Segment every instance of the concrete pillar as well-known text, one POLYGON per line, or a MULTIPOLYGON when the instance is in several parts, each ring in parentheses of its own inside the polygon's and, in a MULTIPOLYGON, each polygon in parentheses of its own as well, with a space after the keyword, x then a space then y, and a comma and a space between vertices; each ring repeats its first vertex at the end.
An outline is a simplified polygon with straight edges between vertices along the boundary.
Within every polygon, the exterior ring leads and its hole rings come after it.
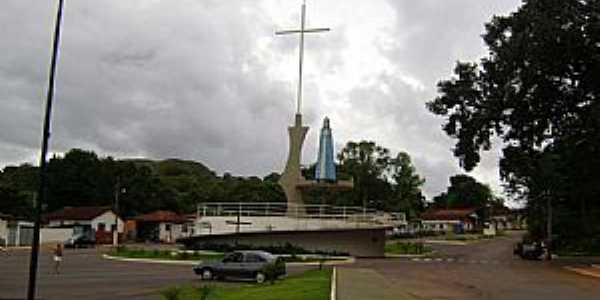
POLYGON ((302 114, 296 114, 295 119, 295 123, 293 127, 288 127, 289 141, 289 150, 288 159, 283 173, 279 181, 279 183, 282 187, 286 196, 288 207, 287 212, 288 216, 296 216, 305 214, 303 205, 302 192, 296 187, 299 183, 305 180, 301 173, 301 164, 302 146, 309 128, 302 125, 302 114))

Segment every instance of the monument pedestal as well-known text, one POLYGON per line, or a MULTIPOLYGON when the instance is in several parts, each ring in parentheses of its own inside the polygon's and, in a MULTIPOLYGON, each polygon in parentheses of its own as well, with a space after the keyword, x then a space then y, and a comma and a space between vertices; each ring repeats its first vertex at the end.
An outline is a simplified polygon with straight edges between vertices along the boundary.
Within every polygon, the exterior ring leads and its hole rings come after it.
POLYGON ((283 173, 279 181, 279 183, 282 187, 286 196, 288 205, 287 210, 287 216, 297 216, 305 214, 301 191, 297 188, 297 184, 307 180, 302 176, 301 169, 301 161, 302 147, 308 131, 309 127, 302 125, 302 114, 295 114, 295 126, 288 127, 289 141, 289 150, 288 159, 283 173))

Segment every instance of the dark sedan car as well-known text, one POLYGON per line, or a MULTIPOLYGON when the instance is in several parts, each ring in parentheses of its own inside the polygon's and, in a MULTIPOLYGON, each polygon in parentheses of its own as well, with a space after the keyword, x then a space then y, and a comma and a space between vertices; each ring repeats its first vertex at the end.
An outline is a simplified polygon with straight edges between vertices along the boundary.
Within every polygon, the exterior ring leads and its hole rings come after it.
POLYGON ((88 236, 84 235, 75 235, 64 242, 64 246, 67 248, 93 248, 95 245, 95 240, 92 238, 88 236))
POLYGON ((543 244, 539 242, 519 242, 514 246, 513 254, 519 256, 523 259, 532 260, 541 260, 546 250, 543 244))
POLYGON ((268 279, 274 279, 285 274, 286 270, 284 261, 276 257, 269 253, 262 251, 237 251, 228 254, 220 261, 207 262, 196 265, 193 269, 196 274, 201 276, 203 280, 207 280, 225 278, 230 278, 251 279, 259 283, 261 283, 268 279))

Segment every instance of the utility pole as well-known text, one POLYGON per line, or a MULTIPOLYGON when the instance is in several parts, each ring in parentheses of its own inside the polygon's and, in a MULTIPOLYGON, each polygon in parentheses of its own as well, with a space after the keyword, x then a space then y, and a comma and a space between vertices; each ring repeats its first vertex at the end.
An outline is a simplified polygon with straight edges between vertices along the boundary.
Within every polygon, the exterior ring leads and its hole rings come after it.
POLYGON ((120 177, 117 177, 117 182, 115 187, 114 206, 113 208, 115 216, 115 219, 113 231, 113 246, 116 247, 118 246, 118 221, 119 217, 118 213, 119 209, 119 196, 121 192, 120 181, 120 177))
POLYGON ((547 255, 546 259, 551 261, 552 257, 551 253, 552 241, 552 220, 553 216, 552 205, 551 197, 548 195, 546 195, 547 215, 547 222, 546 226, 547 236, 547 240, 546 245, 547 255))
POLYGON ((55 24, 54 36, 51 61, 49 73, 49 83, 48 87, 44 121, 40 160, 40 169, 39 173, 40 181, 38 193, 39 197, 35 203, 35 217, 33 237, 30 261, 29 276, 27 296, 27 300, 33 300, 35 297, 37 270, 38 264, 40 237, 40 228, 42 205, 46 200, 47 170, 47 156, 50 134, 51 114, 54 91, 55 75, 60 36, 60 32, 63 4, 63 0, 59 0, 55 24))

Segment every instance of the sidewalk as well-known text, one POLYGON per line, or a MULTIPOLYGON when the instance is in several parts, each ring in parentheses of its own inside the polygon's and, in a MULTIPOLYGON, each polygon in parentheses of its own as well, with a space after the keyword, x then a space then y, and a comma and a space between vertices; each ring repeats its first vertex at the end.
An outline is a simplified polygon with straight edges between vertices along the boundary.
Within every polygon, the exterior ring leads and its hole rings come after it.
POLYGON ((401 292, 398 287, 393 286, 384 276, 371 269, 359 268, 337 268, 337 300, 367 300, 371 299, 384 300, 413 300, 415 298, 401 292))
POLYGON ((568 270, 576 273, 582 275, 592 277, 599 279, 600 279, 600 265, 592 265, 590 266, 584 266, 570 267, 566 267, 564 268, 568 270))

